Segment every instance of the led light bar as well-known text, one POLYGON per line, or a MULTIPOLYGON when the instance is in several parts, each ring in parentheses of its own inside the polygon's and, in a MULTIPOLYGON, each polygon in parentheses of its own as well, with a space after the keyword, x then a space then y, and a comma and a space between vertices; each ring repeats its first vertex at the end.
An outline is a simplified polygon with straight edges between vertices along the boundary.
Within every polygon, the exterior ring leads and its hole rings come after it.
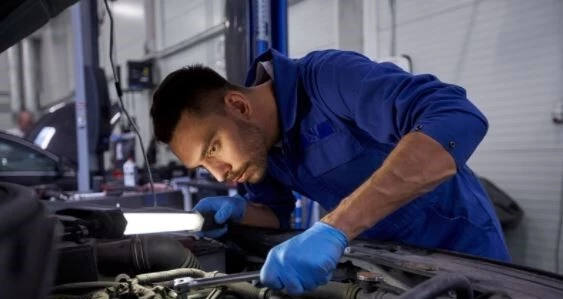
POLYGON ((125 212, 124 216, 127 221, 127 225, 125 230, 124 235, 129 235, 155 233, 165 232, 186 231, 201 231, 204 220, 203 216, 196 212, 168 213, 145 213, 141 212, 137 213, 125 212))

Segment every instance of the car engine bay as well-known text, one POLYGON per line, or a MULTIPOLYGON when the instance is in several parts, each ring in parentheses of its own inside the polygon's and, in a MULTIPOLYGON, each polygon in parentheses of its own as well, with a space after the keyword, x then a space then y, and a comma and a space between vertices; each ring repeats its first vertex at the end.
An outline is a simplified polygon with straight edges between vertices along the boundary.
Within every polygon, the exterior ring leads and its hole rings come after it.
MULTIPOLYGON (((291 296, 281 291, 267 289, 260 285, 256 278, 266 255, 259 254, 268 248, 268 242, 275 242, 290 236, 293 233, 260 234, 256 229, 250 229, 249 234, 265 241, 255 243, 250 252, 242 248, 254 238, 237 243, 222 243, 209 239, 202 239, 191 236, 174 236, 151 235, 135 236, 117 241, 82 244, 81 246, 90 250, 77 250, 77 245, 61 252, 56 286, 52 289, 50 298, 116 298, 272 298, 433 298, 438 295, 456 294, 458 298, 473 298, 472 287, 468 279, 460 275, 448 275, 436 276, 429 282, 433 287, 424 286, 423 282, 429 277, 383 267, 364 259, 370 255, 370 247, 358 246, 349 247, 342 262, 333 275, 331 282, 312 291, 298 296, 291 296), (77 279, 79 275, 68 275, 77 265, 77 260, 81 261, 78 271, 82 271, 82 279, 77 279), (222 271, 203 270, 223 267, 222 262, 231 274, 226 274, 222 271), (89 258, 86 252, 95 253, 95 261, 86 262, 89 258), (409 290, 418 289, 416 297, 408 297, 409 290), (91 271, 89 279, 98 279, 87 281, 87 268, 91 271), (178 267, 168 270, 162 270, 174 266, 178 267)), ((239 228, 241 233, 247 228, 239 228)), ((422 264, 413 266, 420 268, 422 264)))
MULTIPOLYGON (((94 241, 90 253, 95 252, 95 259, 90 266, 85 266, 86 254, 77 270, 85 274, 85 269, 90 269, 92 277, 98 276, 96 280, 77 279, 74 275, 71 282, 58 281, 49 298, 94 298, 98 299, 129 298, 294 298, 344 298, 349 299, 406 298, 557 298, 563 293, 560 277, 551 277, 546 273, 529 274, 527 269, 520 269, 500 263, 401 245, 358 240, 351 243, 340 262, 329 283, 309 292, 295 296, 289 295, 283 290, 273 290, 263 287, 256 278, 270 248, 286 240, 299 232, 233 226, 225 238, 219 241, 185 234, 170 234, 140 235, 113 241, 94 241)), ((63 262, 59 264, 58 277, 70 272, 65 267, 76 267, 76 257, 69 259, 60 254, 63 262)), ((71 246, 72 252, 76 253, 76 246, 71 246)))
POLYGON ((541 270, 454 253, 369 240, 353 240, 345 251, 330 282, 304 294, 289 295, 290 290, 272 290, 260 285, 258 274, 270 249, 301 232, 297 230, 277 230, 231 225, 227 234, 219 239, 202 238, 192 233, 184 232, 121 236, 109 227, 87 219, 88 213, 69 215, 51 213, 48 202, 38 200, 31 188, 0 182, 0 261, 0 280, 3 298, 100 299, 217 298, 354 298, 358 299, 395 298, 563 298, 563 276, 541 270))

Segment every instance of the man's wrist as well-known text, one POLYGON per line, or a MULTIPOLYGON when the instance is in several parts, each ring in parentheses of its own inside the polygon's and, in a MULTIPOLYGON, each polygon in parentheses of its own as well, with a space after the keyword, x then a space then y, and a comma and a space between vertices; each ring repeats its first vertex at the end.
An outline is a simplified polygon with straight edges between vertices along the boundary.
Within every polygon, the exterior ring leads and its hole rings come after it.
POLYGON ((347 234, 345 232, 338 228, 333 225, 323 221, 324 220, 319 220, 321 221, 316 222, 314 226, 318 226, 320 227, 316 229, 320 229, 324 231, 330 231, 332 235, 336 237, 342 244, 345 248, 348 245, 351 240, 347 234))
POLYGON ((341 205, 321 219, 321 221, 339 230, 344 233, 349 240, 353 239, 369 228, 369 225, 362 225, 362 219, 359 215, 355 215, 354 209, 347 209, 345 202, 350 199, 344 199, 341 205))

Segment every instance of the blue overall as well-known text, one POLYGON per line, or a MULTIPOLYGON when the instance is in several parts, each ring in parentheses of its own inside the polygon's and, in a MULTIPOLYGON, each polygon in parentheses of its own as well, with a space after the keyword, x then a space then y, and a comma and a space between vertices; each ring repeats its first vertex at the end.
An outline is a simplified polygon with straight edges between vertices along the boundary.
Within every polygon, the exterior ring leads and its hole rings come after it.
POLYGON ((342 199, 351 193, 378 169, 403 136, 414 131, 422 132, 440 143, 453 157, 457 166, 457 174, 430 192, 408 203, 363 233, 360 237, 385 241, 395 241, 424 247, 445 249, 505 261, 510 259, 498 218, 482 186, 466 162, 486 134, 488 126, 486 118, 467 98, 464 88, 442 82, 432 75, 412 75, 389 63, 377 63, 357 53, 337 50, 315 51, 299 59, 290 59, 271 49, 256 59, 248 72, 246 85, 251 86, 255 80, 258 61, 268 61, 273 68, 274 86, 282 135, 281 145, 269 150, 267 177, 258 184, 245 184, 248 200, 268 205, 279 218, 282 227, 288 227, 295 201, 291 189, 301 193, 316 201, 329 212, 337 207, 342 199))

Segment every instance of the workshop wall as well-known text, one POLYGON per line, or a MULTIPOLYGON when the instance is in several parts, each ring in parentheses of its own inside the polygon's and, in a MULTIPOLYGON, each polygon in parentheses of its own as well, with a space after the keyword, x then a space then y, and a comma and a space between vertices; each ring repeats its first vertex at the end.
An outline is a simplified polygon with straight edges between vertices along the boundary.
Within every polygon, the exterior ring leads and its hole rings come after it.
POLYGON ((338 0, 305 0, 303 1, 297 1, 290 6, 288 10, 288 51, 290 56, 295 57, 301 57, 313 50, 325 49, 338 47, 338 28, 339 24, 338 15, 338 0))
MULTIPOLYGON (((31 74, 27 76, 22 74, 21 80, 22 88, 21 98, 13 100, 17 107, 22 106, 26 96, 30 98, 28 104, 32 103, 31 110, 37 109, 38 112, 58 102, 72 99, 74 92, 73 55, 73 41, 69 10, 65 10, 31 35, 19 43, 29 46, 29 56, 24 54, 23 49, 20 53, 22 61, 23 73, 31 74)), ((8 118, 5 114, 11 110, 10 97, 10 80, 8 58, 8 49, 0 55, 0 129, 14 126, 11 114, 8 118)))
POLYGON ((179 44, 183 43, 187 45, 181 50, 176 51, 164 57, 160 62, 160 70, 163 78, 169 73, 181 67, 195 63, 201 63, 214 69, 225 76, 224 50, 224 35, 219 33, 215 34, 208 33, 216 26, 222 26, 225 19, 225 5, 224 0, 216 0, 212 1, 198 0, 190 1, 174 0, 172 1, 162 1, 161 30, 161 38, 160 42, 162 46, 161 50, 169 49, 179 44), (203 36, 203 38, 197 38, 203 36))
POLYGON ((70 10, 65 10, 47 24, 29 39, 33 40, 34 53, 38 53, 33 61, 37 76, 36 84, 33 86, 36 90, 39 111, 59 102, 74 100, 74 88, 75 84, 74 75, 74 41, 73 30, 71 22, 71 14, 70 10))
MULTIPOLYGON (((397 0, 397 48, 399 53, 408 54, 412 59, 415 73, 435 73, 444 81, 458 83, 466 88, 470 99, 483 111, 490 121, 489 133, 469 163, 477 173, 491 179, 514 198, 525 210, 525 219, 518 229, 507 232, 508 243, 515 262, 554 271, 557 228, 562 194, 563 144, 563 127, 554 124, 550 119, 555 105, 562 103, 563 57, 563 37, 560 33, 563 23, 563 2, 556 0, 528 1, 497 0, 425 1, 424 6, 413 0, 397 0)), ((381 55, 389 55, 390 27, 389 0, 378 0, 377 5, 378 50, 381 55)))
POLYGON ((10 83, 8 63, 8 57, 7 52, 0 53, 0 130, 10 129, 14 124, 12 120, 11 108, 10 103, 10 83))

